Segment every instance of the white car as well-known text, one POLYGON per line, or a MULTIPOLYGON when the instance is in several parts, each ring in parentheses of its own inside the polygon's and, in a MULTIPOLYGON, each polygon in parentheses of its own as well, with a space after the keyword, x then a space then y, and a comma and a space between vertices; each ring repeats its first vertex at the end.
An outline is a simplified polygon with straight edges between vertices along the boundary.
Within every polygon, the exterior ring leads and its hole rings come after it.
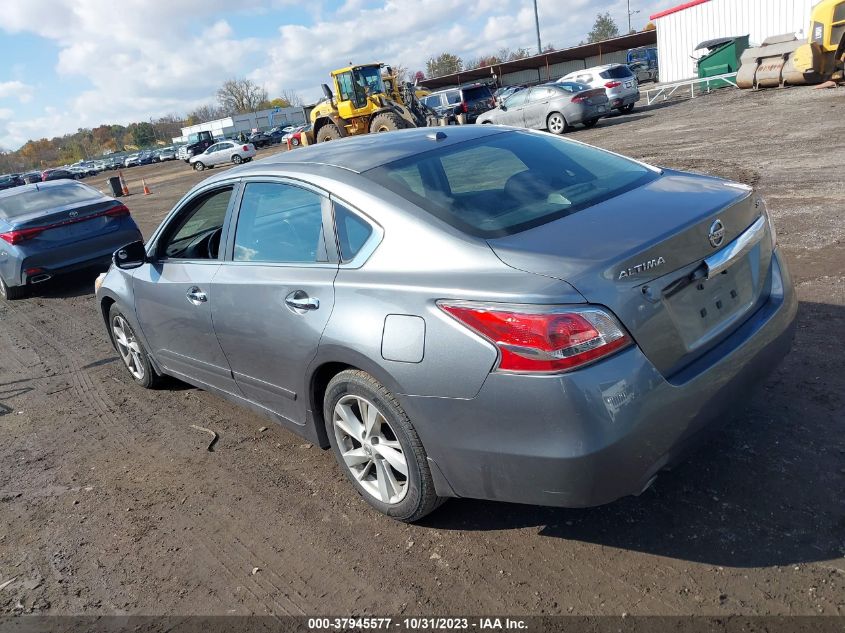
POLYGON ((257 154, 256 150, 253 144, 249 143, 241 143, 230 140, 226 140, 214 144, 209 147, 202 153, 191 157, 189 161, 197 171, 201 171, 208 167, 212 167, 218 164, 231 162, 237 165, 250 160, 257 154))
POLYGON ((615 63, 585 69, 572 72, 557 81, 562 82, 574 82, 586 84, 593 88, 604 88, 609 101, 609 108, 618 110, 625 113, 630 112, 634 109, 636 102, 640 99, 639 84, 636 76, 627 65, 615 63))

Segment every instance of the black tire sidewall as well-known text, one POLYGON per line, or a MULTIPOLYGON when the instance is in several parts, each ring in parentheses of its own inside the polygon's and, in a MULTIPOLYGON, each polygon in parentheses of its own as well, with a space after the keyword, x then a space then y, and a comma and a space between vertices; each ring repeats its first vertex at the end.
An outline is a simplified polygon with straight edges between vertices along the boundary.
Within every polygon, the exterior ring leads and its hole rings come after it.
POLYGON ((416 514, 422 500, 422 475, 417 453, 413 449, 411 438, 408 432, 408 427, 413 428, 404 412, 398 412, 394 404, 384 397, 358 372, 343 372, 329 383, 324 400, 324 416, 327 432, 331 446, 339 465, 349 480, 365 501, 384 514, 397 519, 404 520, 416 514), (375 498, 360 485, 344 462, 335 437, 332 421, 333 412, 337 401, 345 395, 355 395, 365 398, 376 405, 385 417, 401 445, 408 467, 408 486, 405 498, 398 504, 388 505, 375 498))

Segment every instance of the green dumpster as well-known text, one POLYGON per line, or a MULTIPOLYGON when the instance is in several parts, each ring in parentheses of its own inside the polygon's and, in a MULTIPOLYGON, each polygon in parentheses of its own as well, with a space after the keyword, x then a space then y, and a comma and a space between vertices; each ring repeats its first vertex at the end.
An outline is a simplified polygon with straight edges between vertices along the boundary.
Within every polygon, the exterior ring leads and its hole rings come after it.
MULTIPOLYGON (((695 48, 695 52, 702 50, 706 51, 697 61, 697 77, 702 78, 737 72, 741 64, 740 59, 741 55, 749 46, 749 35, 718 38, 702 42, 695 48)), ((710 83, 710 88, 719 88, 731 85, 721 79, 710 83)), ((706 86, 702 85, 702 90, 706 90, 706 86)))

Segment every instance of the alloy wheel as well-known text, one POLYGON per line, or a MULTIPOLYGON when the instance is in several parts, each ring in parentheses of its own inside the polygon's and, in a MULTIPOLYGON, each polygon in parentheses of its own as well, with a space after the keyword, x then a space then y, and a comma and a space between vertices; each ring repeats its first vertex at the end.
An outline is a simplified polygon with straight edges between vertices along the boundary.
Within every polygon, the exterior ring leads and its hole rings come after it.
POLYGON ((112 322, 112 330, 118 351, 128 370, 133 377, 139 381, 143 381, 145 374, 145 370, 140 345, 135 336, 134 333, 122 315, 118 314, 114 318, 112 322))
POLYGON ((401 445, 392 427, 377 406, 365 398, 352 394, 341 397, 334 409, 332 425, 341 457, 354 478, 369 495, 384 504, 393 505, 400 503, 405 497, 408 489, 408 465, 401 445))
POLYGON ((551 132, 555 134, 559 134, 562 133, 565 127, 565 121, 561 115, 557 113, 553 113, 553 114, 549 116, 548 123, 548 127, 551 132))

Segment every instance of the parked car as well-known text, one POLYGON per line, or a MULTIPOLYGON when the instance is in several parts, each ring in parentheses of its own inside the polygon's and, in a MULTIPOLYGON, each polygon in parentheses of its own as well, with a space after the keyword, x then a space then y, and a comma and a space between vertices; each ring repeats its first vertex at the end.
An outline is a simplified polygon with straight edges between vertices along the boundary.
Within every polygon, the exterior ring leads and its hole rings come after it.
POLYGON ((466 123, 475 123, 478 115, 495 107, 495 100, 489 86, 479 83, 474 83, 455 88, 434 92, 422 99, 423 103, 440 116, 446 116, 453 118, 463 115, 466 123))
POLYGON ((308 134, 312 130, 312 126, 309 124, 294 128, 287 132, 282 138, 282 143, 287 143, 289 142, 292 147, 297 147, 303 144, 302 138, 304 134, 308 134))
POLYGON ((177 152, 177 157, 182 160, 189 162, 190 157, 200 154, 217 142, 214 137, 211 131, 201 131, 189 135, 187 144, 181 145, 177 152))
POLYGON ((147 165, 153 163, 154 159, 153 152, 148 151, 144 151, 139 153, 138 158, 138 165, 147 165))
POLYGON ((496 108, 480 115, 476 122, 480 124, 492 123, 537 129, 547 129, 554 134, 562 134, 569 130, 573 125, 582 124, 586 127, 594 127, 600 118, 608 113, 608 100, 604 89, 592 89, 583 84, 571 82, 542 85, 519 91, 509 97, 496 108))
POLYGON ((140 165, 140 154, 132 154, 125 157, 123 165, 127 168, 140 165))
POLYGON ((562 82, 576 82, 585 84, 593 88, 605 88, 611 109, 617 109, 621 112, 629 112, 633 110, 640 97, 638 81, 634 74, 628 66, 623 64, 609 64, 572 72, 557 81, 562 82))
POLYGON ((25 184, 30 184, 42 181, 42 171, 31 171, 20 175, 25 184))
POLYGON ((44 182, 55 180, 66 179, 72 180, 84 177, 83 173, 79 171, 74 172, 67 168, 55 168, 53 169, 48 169, 41 172, 41 181, 44 182))
POLYGON ((219 164, 232 162, 237 165, 251 160, 256 154, 256 148, 250 143, 240 143, 230 140, 225 140, 211 146, 202 153, 198 155, 191 157, 189 161, 197 171, 201 171, 208 167, 212 167, 219 164))
POLYGON ((250 135, 247 139, 248 142, 252 144, 257 148, 261 148, 266 147, 272 144, 273 140, 271 136, 263 132, 255 132, 250 135))
POLYGON ((0 245, 4 255, 0 260, 0 298, 12 300, 24 296, 31 285, 45 281, 60 273, 100 265, 106 268, 113 252, 128 241, 140 239, 141 233, 123 204, 82 183, 62 180, 38 184, 31 184, 0 192, 0 245))
POLYGON ((25 182, 21 174, 13 173, 15 174, 10 174, 0 175, 0 190, 10 189, 25 184, 25 182))
POLYGON ((647 82, 658 82, 658 68, 649 68, 647 64, 643 62, 631 62, 628 66, 636 78, 639 84, 647 82))
POLYGON ((364 135, 287 152, 205 179, 181 200, 147 242, 125 245, 109 272, 98 279, 96 298, 111 338, 133 381, 150 388, 168 374, 261 412, 323 448, 330 447, 351 485, 376 509, 399 520, 416 521, 451 496, 559 506, 591 506, 640 492, 728 415, 737 412, 790 348, 798 303, 763 200, 750 187, 712 177, 652 167, 597 148, 544 133, 485 126, 401 130, 377 137, 364 135))
POLYGON ((160 163, 171 160, 175 160, 176 156, 176 150, 172 147, 168 147, 160 150, 158 155, 160 163))
POLYGON ((497 89, 493 94, 494 100, 497 105, 503 103, 508 97, 517 92, 526 88, 526 86, 516 85, 514 86, 508 86, 497 89))

